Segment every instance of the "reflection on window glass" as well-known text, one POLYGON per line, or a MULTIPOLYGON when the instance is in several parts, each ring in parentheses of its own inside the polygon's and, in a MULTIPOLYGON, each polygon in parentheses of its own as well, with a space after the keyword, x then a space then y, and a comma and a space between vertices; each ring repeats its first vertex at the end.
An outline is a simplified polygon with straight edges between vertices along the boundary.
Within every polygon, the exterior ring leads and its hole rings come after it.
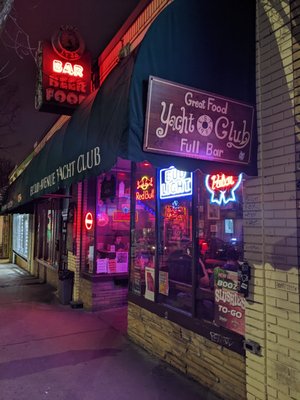
POLYGON ((136 180, 134 184, 135 198, 135 234, 133 240, 133 247, 132 256, 130 289, 136 294, 141 295, 153 301, 154 299, 154 287, 155 245, 155 214, 156 216, 155 203, 156 190, 155 185, 155 169, 147 162, 137 164, 136 173, 136 180))

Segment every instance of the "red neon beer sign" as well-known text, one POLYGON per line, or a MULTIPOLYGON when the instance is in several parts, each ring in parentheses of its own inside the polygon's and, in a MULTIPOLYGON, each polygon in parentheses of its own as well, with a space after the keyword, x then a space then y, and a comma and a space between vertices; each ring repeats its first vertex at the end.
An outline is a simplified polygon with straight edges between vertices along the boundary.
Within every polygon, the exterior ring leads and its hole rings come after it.
POLYGON ((154 181, 153 177, 149 177, 145 175, 139 180, 137 182, 136 200, 149 200, 154 199, 154 181))
POLYGON ((225 205, 231 201, 236 201, 235 192, 241 184, 242 178, 242 173, 237 176, 226 175, 223 173, 219 173, 215 174, 206 176, 205 183, 207 189, 211 195, 210 202, 220 205, 223 203, 225 205))
POLYGON ((67 62, 63 63, 62 61, 55 59, 54 59, 52 65, 53 63, 53 71, 57 73, 65 74, 76 77, 83 77, 83 68, 81 65, 75 64, 73 65, 69 62, 67 62))
POLYGON ((85 226, 87 230, 91 230, 93 226, 94 221, 93 216, 91 212, 87 212, 85 218, 85 226))
POLYGON ((36 108, 41 111, 52 112, 59 114, 71 115, 76 108, 89 94, 91 90, 91 63, 90 54, 85 52, 80 56, 72 52, 66 57, 61 56, 61 54, 54 50, 50 42, 45 41, 40 43, 38 52, 39 68, 38 83, 36 93, 36 108))

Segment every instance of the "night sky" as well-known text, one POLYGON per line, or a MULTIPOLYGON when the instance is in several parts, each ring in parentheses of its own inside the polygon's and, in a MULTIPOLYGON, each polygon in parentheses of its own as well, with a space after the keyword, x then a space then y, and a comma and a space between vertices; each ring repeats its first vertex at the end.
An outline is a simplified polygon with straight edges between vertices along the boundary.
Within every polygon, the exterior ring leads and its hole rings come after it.
POLYGON ((77 28, 82 36, 89 51, 95 60, 139 2, 138 0, 15 0, 14 8, 1 35, 0 48, 0 69, 7 64, 6 68, 2 72, 2 77, 9 73, 9 77, 2 79, 0 73, 0 105, 9 102, 13 109, 17 109, 16 118, 10 131, 7 127, 0 128, 0 147, 10 147, 0 151, 0 157, 10 158, 14 164, 19 164, 33 149, 34 143, 42 138, 54 122, 58 119, 59 115, 37 111, 34 106, 35 86, 37 69, 35 64, 34 55, 39 40, 50 39, 53 33, 62 25, 71 25, 77 28), (12 48, 17 37, 19 45, 12 48))

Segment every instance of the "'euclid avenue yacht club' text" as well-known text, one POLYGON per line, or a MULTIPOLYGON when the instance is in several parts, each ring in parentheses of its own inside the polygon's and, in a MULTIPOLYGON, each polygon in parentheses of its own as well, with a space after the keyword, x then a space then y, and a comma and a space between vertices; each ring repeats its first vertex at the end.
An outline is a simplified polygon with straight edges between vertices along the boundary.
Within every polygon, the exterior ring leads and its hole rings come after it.
POLYGON ((30 187, 30 197, 49 187, 51 187, 61 182, 73 177, 75 174, 79 174, 87 170, 90 170, 100 165, 101 160, 100 151, 100 147, 96 147, 83 154, 80 154, 77 159, 58 167, 56 170, 47 176, 44 177, 39 181, 34 184, 30 187))

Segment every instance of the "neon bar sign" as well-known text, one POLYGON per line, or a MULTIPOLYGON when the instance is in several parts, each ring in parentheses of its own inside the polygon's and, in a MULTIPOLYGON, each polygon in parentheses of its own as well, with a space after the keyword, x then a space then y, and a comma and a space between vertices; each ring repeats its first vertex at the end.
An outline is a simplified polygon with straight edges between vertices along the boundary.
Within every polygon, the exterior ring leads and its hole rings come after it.
POLYGON ((69 61, 63 64, 63 62, 59 60, 54 59, 56 60, 53 60, 53 71, 57 73, 67 74, 68 75, 76 77, 76 76, 81 77, 83 77, 83 67, 80 65, 76 64, 72 65, 69 61))
POLYGON ((160 169, 160 199, 167 199, 192 195, 193 189, 192 172, 180 171, 173 166, 167 169, 160 169))
POLYGON ((220 174, 207 175, 205 179, 205 184, 207 189, 211 195, 210 202, 220 205, 223 203, 225 205, 230 202, 236 201, 235 191, 239 188, 242 180, 242 174, 239 174, 239 176, 228 176, 222 173, 218 173, 220 174))
POLYGON ((153 177, 149 177, 145 175, 141 179, 137 181, 136 192, 136 200, 149 200, 154 199, 154 186, 153 177))
POLYGON ((87 230, 91 230, 93 226, 93 222, 94 222, 93 216, 91 212, 87 212, 85 218, 85 226, 87 230))

